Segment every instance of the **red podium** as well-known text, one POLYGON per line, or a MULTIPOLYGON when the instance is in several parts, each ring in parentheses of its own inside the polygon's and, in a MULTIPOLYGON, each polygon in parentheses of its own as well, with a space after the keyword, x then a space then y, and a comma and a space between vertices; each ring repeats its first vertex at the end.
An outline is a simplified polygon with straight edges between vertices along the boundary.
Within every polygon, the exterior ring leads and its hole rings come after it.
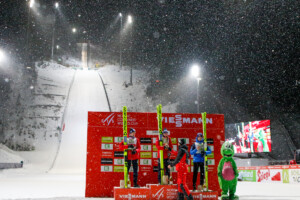
MULTIPOLYGON (((119 144, 123 138, 123 117, 121 112, 88 112, 88 119, 87 155, 86 176, 86 197, 112 197, 122 190, 121 188, 115 191, 114 186, 120 186, 120 180, 124 180, 124 161, 123 152, 119 148, 119 144)), ((128 127, 135 129, 141 144, 141 152, 139 153, 138 184, 146 189, 152 187, 152 191, 160 192, 154 188, 156 186, 146 185, 158 183, 158 153, 155 145, 158 136, 157 127, 157 113, 142 113, 128 112, 128 127)), ((177 113, 163 113, 163 127, 168 129, 171 139, 173 150, 178 151, 178 140, 184 138, 190 151, 191 146, 195 143, 197 133, 202 131, 202 114, 177 113)), ((220 152, 221 146, 225 140, 224 119, 224 115, 214 114, 207 114, 207 129, 208 145, 213 152, 208 157, 208 177, 209 189, 220 192, 217 174, 217 167, 219 162, 222 157, 220 152)), ((188 160, 187 184, 190 189, 193 187, 192 182, 194 166, 192 156, 188 160)), ((132 195, 136 195, 137 191, 141 191, 137 195, 144 195, 145 189, 126 189, 127 195, 131 194, 131 199, 136 199, 132 195), (129 190, 134 192, 128 193, 129 190)), ((171 191, 173 186, 164 186, 163 190, 169 195, 172 200, 171 191)), ((177 181, 177 174, 174 170, 172 176, 175 184, 177 181)), ((132 183, 132 170, 129 174, 132 183)), ((175 160, 175 156, 171 156, 171 160, 175 160)), ((200 183, 200 175, 196 183, 200 183)))
MULTIPOLYGON (((177 184, 171 185, 146 184, 148 185, 146 187, 138 188, 126 188, 128 189, 118 187, 114 187, 114 198, 117 200, 135 200, 139 199, 156 200, 177 200, 177 184)), ((194 200, 218 200, 218 192, 216 191, 211 191, 207 192, 191 192, 192 196, 193 196, 194 200)))

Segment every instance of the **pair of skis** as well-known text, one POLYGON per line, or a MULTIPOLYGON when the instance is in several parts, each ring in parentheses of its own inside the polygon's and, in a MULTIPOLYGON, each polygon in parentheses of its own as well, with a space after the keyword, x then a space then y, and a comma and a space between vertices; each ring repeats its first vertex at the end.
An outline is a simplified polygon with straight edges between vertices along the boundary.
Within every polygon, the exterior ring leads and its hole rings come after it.
MULTIPOLYGON (((124 145, 127 145, 127 134, 128 136, 127 127, 127 107, 125 106, 123 106, 123 141, 124 145)), ((128 149, 124 149, 124 180, 125 188, 128 188, 128 149)))
MULTIPOLYGON (((203 114, 202 112, 202 116, 203 132, 204 146, 204 150, 206 153, 207 149, 207 140, 206 123, 206 112, 204 112, 203 114)), ((205 158, 204 163, 205 180, 205 190, 208 191, 208 166, 207 155, 205 152, 204 156, 205 154, 204 160, 205 158)))

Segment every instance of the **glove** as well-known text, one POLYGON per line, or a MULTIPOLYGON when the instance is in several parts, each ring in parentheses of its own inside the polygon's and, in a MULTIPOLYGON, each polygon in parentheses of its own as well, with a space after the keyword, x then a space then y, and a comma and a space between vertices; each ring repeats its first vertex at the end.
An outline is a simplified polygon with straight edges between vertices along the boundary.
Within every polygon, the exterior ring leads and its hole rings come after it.
POLYGON ((172 151, 172 148, 170 147, 167 149, 170 151, 172 151))
POLYGON ((133 145, 129 145, 128 148, 130 149, 134 149, 134 146, 133 145))
POLYGON ((132 151, 132 155, 135 155, 137 153, 136 149, 133 149, 132 151))
POLYGON ((205 155, 205 151, 201 150, 200 153, 203 157, 205 155))

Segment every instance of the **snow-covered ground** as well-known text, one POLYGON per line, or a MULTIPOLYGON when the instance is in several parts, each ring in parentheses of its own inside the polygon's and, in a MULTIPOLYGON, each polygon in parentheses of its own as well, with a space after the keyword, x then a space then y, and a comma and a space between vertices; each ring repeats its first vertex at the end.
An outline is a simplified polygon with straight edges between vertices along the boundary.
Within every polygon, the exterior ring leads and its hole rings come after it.
MULTIPOLYGON (((111 105, 113 111, 120 111, 123 105, 127 105, 129 111, 141 112, 150 111, 155 112, 155 107, 150 99, 145 94, 145 90, 148 78, 146 72, 133 70, 133 86, 126 87, 124 83, 128 83, 130 71, 125 69, 120 71, 117 66, 107 66, 98 70, 77 70, 74 77, 74 82, 71 81, 74 74, 74 70, 68 69, 62 69, 61 66, 49 65, 47 69, 39 69, 39 85, 36 91, 49 92, 54 88, 56 93, 62 88, 62 95, 66 95, 70 83, 70 89, 69 98, 65 98, 67 102, 53 99, 48 96, 42 95, 34 100, 51 106, 51 99, 54 106, 60 102, 64 109, 60 109, 56 114, 62 121, 58 121, 56 126, 63 124, 61 135, 58 136, 59 140, 52 140, 40 143, 37 140, 36 143, 41 144, 35 151, 27 152, 19 152, 11 151, 1 144, 0 149, 0 162, 20 162, 20 159, 24 160, 24 167, 20 169, 0 170, 0 199, 53 199, 70 200, 85 199, 85 174, 87 123, 87 111, 109 111, 108 104, 99 73, 103 78, 111 105), (49 74, 58 77, 49 79, 49 74), (57 66, 57 70, 54 74, 54 72, 57 66), (53 166, 53 157, 55 161, 53 166), (63 76, 67 76, 66 80, 63 76)), ((300 199, 300 185, 282 184, 254 183, 242 182, 238 184, 237 194, 240 195, 240 199, 248 200, 253 199, 270 199, 293 200, 300 199)), ((170 105, 163 108, 163 112, 175 112, 176 105, 170 105)), ((45 126, 44 131, 52 130, 56 127, 48 127, 48 125, 54 126, 50 123, 45 126)), ((50 112, 55 111, 50 109, 50 112)))

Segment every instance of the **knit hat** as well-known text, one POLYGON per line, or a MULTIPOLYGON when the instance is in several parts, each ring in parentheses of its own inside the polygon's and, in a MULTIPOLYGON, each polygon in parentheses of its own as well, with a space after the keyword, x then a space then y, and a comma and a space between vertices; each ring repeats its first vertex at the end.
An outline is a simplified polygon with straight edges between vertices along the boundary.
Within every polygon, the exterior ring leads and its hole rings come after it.
POLYGON ((164 133, 168 133, 168 130, 166 128, 161 132, 164 133))
POLYGON ((136 132, 135 129, 131 128, 130 129, 129 133, 133 133, 136 132))
POLYGON ((203 135, 200 131, 198 134, 197 132, 197 139, 199 137, 203 137, 203 135))
POLYGON ((183 139, 179 139, 179 144, 182 145, 186 143, 185 139, 181 138, 183 139))

